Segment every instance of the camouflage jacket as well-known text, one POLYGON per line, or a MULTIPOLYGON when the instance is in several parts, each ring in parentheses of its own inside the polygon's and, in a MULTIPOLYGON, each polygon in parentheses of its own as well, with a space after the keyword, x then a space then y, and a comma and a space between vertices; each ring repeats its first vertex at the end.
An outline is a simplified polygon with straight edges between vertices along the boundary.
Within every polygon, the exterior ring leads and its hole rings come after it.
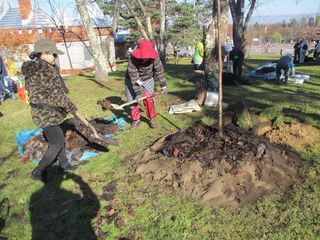
POLYGON ((63 88, 63 80, 56 67, 42 60, 36 60, 34 61, 28 61, 23 63, 21 70, 25 77, 26 89, 28 92, 29 100, 31 107, 31 112, 32 118, 36 125, 43 128, 58 125, 62 123, 67 113, 72 113, 74 114, 77 109, 76 107, 66 95, 63 88))

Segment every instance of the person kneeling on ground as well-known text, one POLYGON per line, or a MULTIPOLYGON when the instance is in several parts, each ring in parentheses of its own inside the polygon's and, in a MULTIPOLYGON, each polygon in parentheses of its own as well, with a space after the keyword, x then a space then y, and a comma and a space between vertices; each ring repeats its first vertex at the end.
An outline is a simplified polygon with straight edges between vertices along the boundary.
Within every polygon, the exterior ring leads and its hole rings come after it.
MULTIPOLYGON (((138 46, 132 54, 128 61, 128 66, 125 77, 125 94, 128 101, 141 98, 143 94, 144 95, 152 94, 154 91, 154 76, 159 80, 163 95, 167 93, 166 86, 166 80, 162 63, 154 47, 153 43, 149 40, 141 40, 138 44, 138 46)), ((154 99, 151 97, 144 100, 144 104, 146 111, 147 116, 150 120, 150 127, 153 128, 157 127, 155 120, 156 115, 157 115, 154 104, 154 99)), ((139 106, 137 103, 132 107, 130 108, 131 112, 130 112, 132 120, 131 127, 136 128, 140 122, 140 113, 139 106)))
MULTIPOLYGON (((66 155, 64 141, 64 134, 61 126, 67 113, 71 113, 75 116, 82 120, 85 125, 89 127, 89 123, 79 114, 75 105, 66 95, 63 85, 62 78, 55 65, 55 58, 65 53, 57 49, 56 45, 52 40, 42 39, 34 43, 34 51, 29 57, 34 61, 28 61, 24 62, 21 69, 26 81, 26 89, 28 93, 31 110, 32 119, 37 126, 43 128, 43 132, 48 143, 48 148, 39 164, 30 174, 30 178, 34 180, 40 180, 46 183, 46 169, 57 160, 58 165, 61 170, 72 170, 72 168, 68 162, 66 155)), ((98 136, 97 132, 93 130, 94 136, 98 136)))
POLYGON ((276 77, 277 83, 280 83, 281 71, 282 70, 284 71, 285 83, 288 83, 288 79, 290 75, 294 76, 294 71, 295 71, 293 62, 291 54, 287 54, 283 56, 278 60, 278 61, 276 65, 276 77))

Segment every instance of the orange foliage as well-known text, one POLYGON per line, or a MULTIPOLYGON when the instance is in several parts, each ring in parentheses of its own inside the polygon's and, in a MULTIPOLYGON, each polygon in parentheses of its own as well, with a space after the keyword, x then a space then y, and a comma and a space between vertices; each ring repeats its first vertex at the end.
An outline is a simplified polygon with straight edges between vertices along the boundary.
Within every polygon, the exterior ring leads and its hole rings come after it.
POLYGON ((18 33, 14 30, 15 31, 10 31, 6 30, 8 31, 0 31, 0 47, 2 48, 9 49, 15 52, 23 53, 27 53, 28 52, 28 48, 26 44, 28 41, 28 36, 24 34, 16 34, 18 33))

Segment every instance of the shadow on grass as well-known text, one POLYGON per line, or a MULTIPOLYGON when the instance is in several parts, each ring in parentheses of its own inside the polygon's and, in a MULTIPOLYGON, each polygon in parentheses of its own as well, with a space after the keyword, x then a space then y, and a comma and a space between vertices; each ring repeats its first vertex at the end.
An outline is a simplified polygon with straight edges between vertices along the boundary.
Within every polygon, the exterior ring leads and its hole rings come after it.
POLYGON ((90 76, 86 76, 87 79, 93 82, 102 88, 105 88, 109 90, 113 90, 105 85, 107 83, 104 83, 97 81, 94 77, 90 76))
POLYGON ((0 156, 0 167, 2 166, 5 161, 6 161, 11 157, 12 157, 17 150, 16 148, 13 148, 10 153, 6 154, 7 155, 0 156))
MULTIPOLYGON (((88 239, 93 240, 97 238, 91 225, 91 221, 96 215, 100 207, 99 201, 87 183, 84 182, 81 177, 71 173, 64 174, 55 174, 54 178, 37 191, 32 194, 29 204, 30 220, 32 227, 32 240, 43 239, 88 239), (69 191, 61 187, 62 181, 72 179, 78 186, 75 192, 69 191)), ((53 176, 50 176, 51 172, 49 172, 49 178, 53 176)))
POLYGON ((301 122, 305 122, 306 118, 310 118, 316 121, 319 121, 320 119, 320 115, 318 114, 307 113, 296 110, 295 109, 283 108, 282 113, 287 116, 290 117, 295 118, 301 121, 301 122))
POLYGON ((165 70, 166 74, 171 76, 172 77, 183 80, 187 80, 193 75, 194 69, 193 65, 190 65, 189 69, 188 67, 187 69, 186 65, 180 64, 171 64, 169 63, 165 65, 165 70))
MULTIPOLYGON (((10 208, 9 202, 8 198, 4 198, 0 203, 0 234, 5 226, 5 223, 9 214, 10 208)), ((8 238, 5 237, 0 235, 0 239, 0 240, 4 240, 8 238)))

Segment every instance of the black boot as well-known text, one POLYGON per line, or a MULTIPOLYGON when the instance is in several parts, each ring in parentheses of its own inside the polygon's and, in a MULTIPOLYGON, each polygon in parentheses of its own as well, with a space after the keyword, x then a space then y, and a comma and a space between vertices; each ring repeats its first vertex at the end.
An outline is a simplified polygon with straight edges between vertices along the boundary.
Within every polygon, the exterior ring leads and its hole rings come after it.
POLYGON ((45 171, 40 171, 37 166, 35 169, 33 169, 30 175, 30 179, 34 180, 43 181, 41 182, 46 183, 46 176, 45 171))

